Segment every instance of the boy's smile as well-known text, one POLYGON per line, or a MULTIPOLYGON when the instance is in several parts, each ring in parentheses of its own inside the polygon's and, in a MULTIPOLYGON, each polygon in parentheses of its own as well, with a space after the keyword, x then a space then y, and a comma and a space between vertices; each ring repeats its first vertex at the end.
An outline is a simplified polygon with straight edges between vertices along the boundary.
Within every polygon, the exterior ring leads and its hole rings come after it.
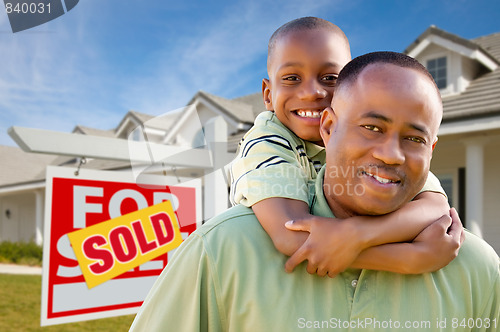
POLYGON ((268 110, 274 111, 279 120, 299 137, 305 140, 314 142, 323 145, 319 131, 319 126, 321 114, 325 108, 330 106, 338 74, 343 67, 350 59, 350 53, 349 46, 345 38, 339 34, 329 30, 320 28, 308 30, 293 31, 288 33, 277 40, 269 60, 268 67, 269 80, 263 79, 263 98, 268 110))

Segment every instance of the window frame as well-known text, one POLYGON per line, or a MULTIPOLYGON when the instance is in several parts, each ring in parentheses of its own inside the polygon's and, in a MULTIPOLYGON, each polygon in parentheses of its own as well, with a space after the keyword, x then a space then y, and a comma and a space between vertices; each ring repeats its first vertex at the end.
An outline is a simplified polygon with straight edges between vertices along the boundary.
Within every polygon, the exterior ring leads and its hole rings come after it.
POLYGON ((427 68, 433 77, 440 90, 445 90, 448 86, 448 71, 449 66, 448 62, 449 62, 446 56, 439 56, 441 57, 431 58, 427 59, 426 62, 427 68), (430 66, 430 62, 432 61, 436 61, 435 68, 431 69, 429 68, 430 66), (438 75, 439 72, 444 69, 444 71, 445 71, 443 76, 438 75), (444 60, 444 66, 439 64, 440 60, 444 60), (440 87, 440 83, 441 84, 444 79, 444 86, 440 87), (433 74, 434 71, 434 76, 433 74))

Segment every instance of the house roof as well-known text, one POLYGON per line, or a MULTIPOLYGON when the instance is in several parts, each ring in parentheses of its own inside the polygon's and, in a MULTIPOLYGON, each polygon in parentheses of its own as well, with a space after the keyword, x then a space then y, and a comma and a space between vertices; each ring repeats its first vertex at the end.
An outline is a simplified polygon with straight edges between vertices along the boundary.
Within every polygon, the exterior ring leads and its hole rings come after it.
POLYGON ((193 103, 197 98, 202 98, 210 103, 219 109, 227 115, 238 122, 250 124, 253 124, 255 118, 253 110, 253 105, 240 101, 236 99, 227 99, 219 96, 213 95, 204 91, 198 91, 189 103, 189 104, 193 103))
POLYGON ((437 40, 439 41, 434 40, 432 41, 439 43, 443 43, 445 47, 453 47, 453 45, 457 45, 461 46, 470 51, 478 51, 492 61, 498 65, 500 61, 491 54, 485 50, 483 48, 479 43, 461 37, 438 28, 433 25, 428 28, 411 44, 407 48, 404 52, 405 53, 409 54, 416 51, 419 54, 418 47, 424 47, 427 45, 423 42, 430 39, 435 36, 442 38, 437 40), (447 43, 442 42, 447 41, 447 43))
MULTIPOLYGON (((236 101, 241 102, 249 105, 252 107, 253 117, 255 119, 259 113, 260 113, 266 110, 265 106, 264 105, 261 92, 251 94, 247 95, 236 98, 233 100, 236 101)), ((253 119, 252 122, 253 124, 253 119)))
MULTIPOLYGON (((443 97, 444 117, 443 122, 461 120, 467 118, 471 118, 482 117, 500 113, 500 66, 493 71, 486 73, 471 82, 464 92, 458 95, 443 97)), ((485 52, 486 52, 498 62, 500 63, 500 33, 496 33, 491 35, 485 36, 471 40, 472 43, 476 44, 485 52)))
POLYGON ((113 136, 116 137, 120 136, 121 133, 129 122, 131 121, 134 123, 141 124, 153 118, 153 116, 151 115, 146 114, 134 111, 128 111, 124 117, 122 119, 115 129, 114 132, 113 136))
POLYGON ((459 45, 473 51, 479 51, 490 63, 494 63, 496 68, 491 71, 485 68, 484 72, 478 77, 470 82, 468 86, 462 93, 455 95, 443 96, 443 107, 444 109, 443 122, 449 122, 488 116, 495 114, 500 113, 500 33, 496 33, 489 35, 469 40, 442 30, 432 25, 414 41, 404 52, 408 54, 415 51, 419 46, 423 45, 423 41, 433 36, 437 36, 455 45, 459 45))
POLYGON ((471 40, 473 42, 479 45, 487 52, 500 62, 500 32, 498 32, 493 34, 476 38, 471 40))
POLYGON ((0 146, 0 155, 2 156, 0 176, 0 187, 40 180, 45 179, 45 170, 48 165, 58 157, 50 155, 31 153, 27 153, 17 147, 5 146, 0 146))
POLYGON ((73 133, 78 133, 87 135, 91 135, 105 137, 113 137, 116 135, 115 134, 114 130, 103 130, 84 126, 78 125, 73 129, 73 133))

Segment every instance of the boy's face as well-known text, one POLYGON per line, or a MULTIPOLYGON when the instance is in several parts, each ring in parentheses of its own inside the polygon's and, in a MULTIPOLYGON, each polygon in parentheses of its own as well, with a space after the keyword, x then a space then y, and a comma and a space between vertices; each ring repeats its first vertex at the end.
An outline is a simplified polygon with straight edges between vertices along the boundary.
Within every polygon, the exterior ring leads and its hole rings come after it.
POLYGON ((275 112, 279 120, 299 137, 305 140, 314 142, 323 145, 319 131, 320 117, 323 110, 331 104, 337 77, 341 69, 351 59, 349 47, 346 40, 334 32, 324 29, 310 29, 312 30, 294 31, 288 33, 277 40, 269 60, 268 67, 269 80, 263 79, 263 97, 267 109, 275 112))
POLYGON ((389 64, 373 64, 366 67, 355 82, 337 89, 332 110, 326 111, 322 119, 321 133, 325 141, 326 149, 326 170, 324 182, 324 191, 331 208, 339 218, 355 215, 377 215, 392 212, 413 198, 423 186, 426 180, 441 118, 442 106, 434 85, 427 77, 413 69, 403 68, 389 64))

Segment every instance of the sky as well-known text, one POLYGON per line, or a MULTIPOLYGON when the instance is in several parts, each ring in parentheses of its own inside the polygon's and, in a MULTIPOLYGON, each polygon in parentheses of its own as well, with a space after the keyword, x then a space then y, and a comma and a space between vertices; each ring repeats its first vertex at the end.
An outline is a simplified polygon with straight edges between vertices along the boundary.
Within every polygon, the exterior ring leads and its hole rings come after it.
POLYGON ((51 22, 13 34, 6 11, 0 12, 0 145, 17 146, 7 133, 8 127, 15 126, 70 132, 77 125, 106 130, 115 128, 129 110, 157 116, 186 105, 196 92, 201 90, 227 98, 233 98, 260 91, 262 78, 267 77, 266 68, 267 42, 273 31, 286 22, 302 16, 318 16, 339 25, 350 39, 352 57, 376 50, 402 51, 431 25, 468 39, 500 32, 500 0, 285 0, 179 1, 161 0, 82 0, 71 10, 51 22))

